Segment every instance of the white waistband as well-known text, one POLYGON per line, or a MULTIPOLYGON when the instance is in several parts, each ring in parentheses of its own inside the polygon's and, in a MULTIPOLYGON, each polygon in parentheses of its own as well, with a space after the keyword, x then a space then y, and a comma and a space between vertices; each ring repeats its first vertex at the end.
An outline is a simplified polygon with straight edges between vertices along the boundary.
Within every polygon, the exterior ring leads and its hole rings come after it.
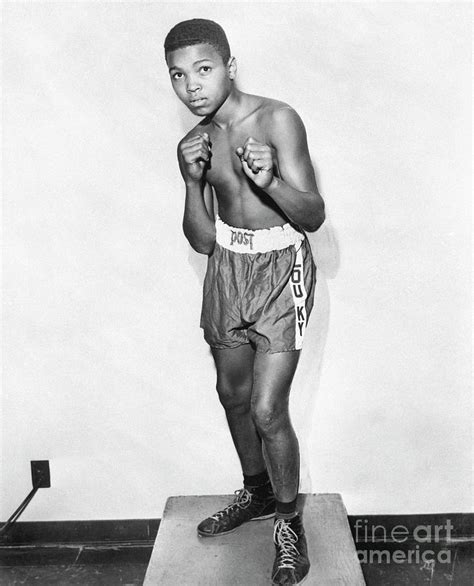
POLYGON ((276 226, 264 229, 251 230, 229 226, 218 217, 216 219, 216 242, 223 247, 239 253, 263 253, 275 250, 281 250, 293 245, 300 244, 304 239, 304 235, 296 230, 288 223, 281 226, 276 226))

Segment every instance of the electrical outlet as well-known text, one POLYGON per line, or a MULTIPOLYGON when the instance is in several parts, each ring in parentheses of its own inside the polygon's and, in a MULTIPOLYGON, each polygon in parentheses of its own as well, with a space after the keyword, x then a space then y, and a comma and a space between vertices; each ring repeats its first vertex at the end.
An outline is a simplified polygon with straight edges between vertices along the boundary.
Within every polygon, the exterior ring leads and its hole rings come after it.
POLYGON ((48 488, 51 486, 49 460, 42 460, 40 461, 31 461, 31 465, 32 481, 34 488, 48 488))

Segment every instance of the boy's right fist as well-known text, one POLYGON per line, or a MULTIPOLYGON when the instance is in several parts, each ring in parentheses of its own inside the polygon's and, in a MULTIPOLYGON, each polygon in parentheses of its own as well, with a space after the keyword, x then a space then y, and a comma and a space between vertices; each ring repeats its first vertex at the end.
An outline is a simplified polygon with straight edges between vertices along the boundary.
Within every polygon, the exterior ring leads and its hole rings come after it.
POLYGON ((211 157, 211 151, 209 135, 206 133, 196 135, 180 144, 180 150, 182 161, 182 167, 184 179, 199 182, 202 178, 206 167, 211 157))

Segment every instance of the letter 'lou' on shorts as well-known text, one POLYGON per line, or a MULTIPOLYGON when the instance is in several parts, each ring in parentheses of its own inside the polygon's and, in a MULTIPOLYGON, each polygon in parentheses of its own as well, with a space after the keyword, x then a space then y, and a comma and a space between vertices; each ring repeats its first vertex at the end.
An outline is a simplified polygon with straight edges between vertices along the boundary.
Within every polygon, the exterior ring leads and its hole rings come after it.
POLYGON ((248 230, 229 226, 217 217, 216 224, 216 246, 209 259, 204 285, 201 324, 206 342, 213 348, 234 348, 250 342, 258 352, 281 352, 301 349, 308 319, 313 305, 316 276, 316 268, 313 261, 309 244, 304 234, 298 231, 290 224, 259 230, 248 230))

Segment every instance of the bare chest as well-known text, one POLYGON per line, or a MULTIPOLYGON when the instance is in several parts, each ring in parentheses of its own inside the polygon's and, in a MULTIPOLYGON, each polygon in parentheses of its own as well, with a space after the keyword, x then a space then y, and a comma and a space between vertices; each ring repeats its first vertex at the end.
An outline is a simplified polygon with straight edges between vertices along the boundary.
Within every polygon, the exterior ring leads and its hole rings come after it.
POLYGON ((222 189, 234 191, 240 187, 247 185, 246 177, 243 171, 240 157, 236 154, 237 147, 243 147, 247 139, 251 136, 260 142, 265 143, 266 139, 265 134, 258 124, 245 124, 236 129, 228 130, 215 130, 210 132, 211 149, 212 154, 210 164, 207 173, 207 180, 219 191, 222 189))

